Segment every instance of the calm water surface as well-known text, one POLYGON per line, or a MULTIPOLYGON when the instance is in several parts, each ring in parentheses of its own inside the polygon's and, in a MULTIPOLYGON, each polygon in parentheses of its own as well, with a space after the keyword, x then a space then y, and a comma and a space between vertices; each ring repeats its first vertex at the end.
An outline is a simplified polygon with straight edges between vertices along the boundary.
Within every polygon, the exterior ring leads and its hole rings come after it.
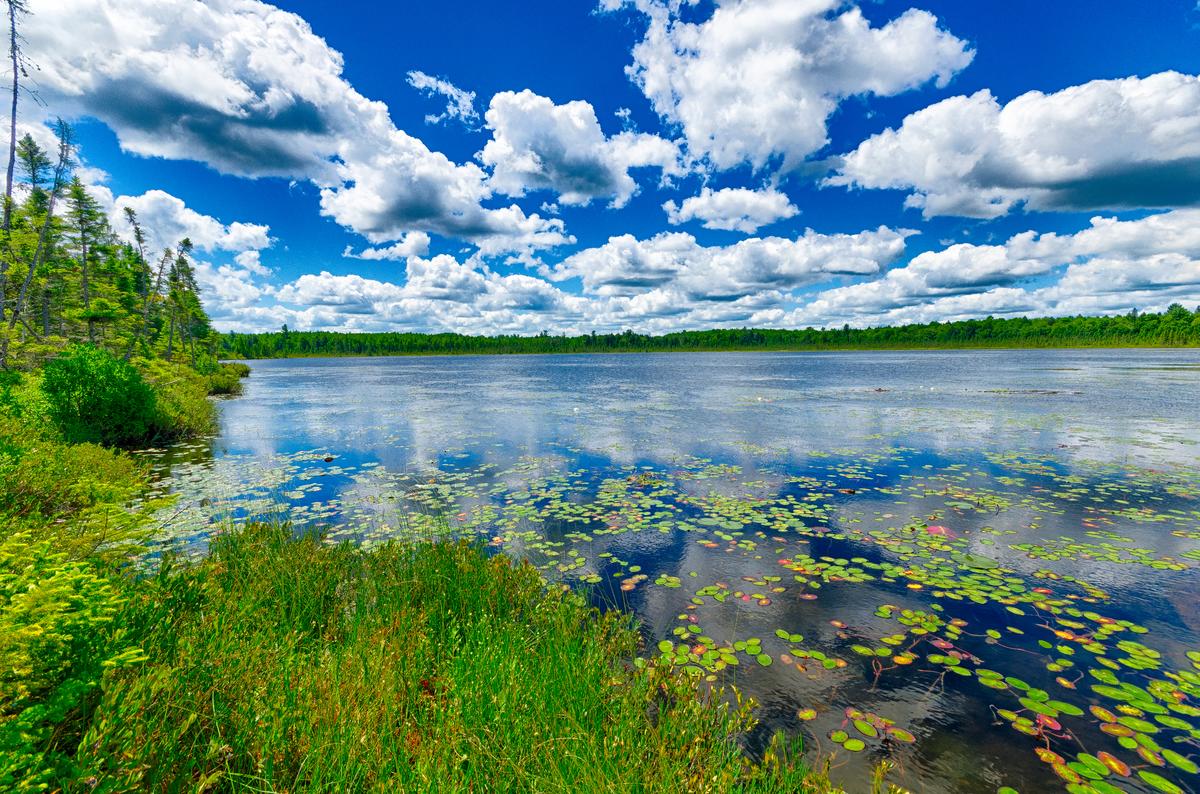
POLYGON ((212 527, 229 518, 281 514, 360 543, 454 531, 534 562, 550 576, 578 586, 600 605, 631 610, 643 620, 648 656, 663 653, 691 673, 739 687, 762 703, 756 747, 777 730, 803 735, 807 748, 835 754, 835 777, 852 791, 866 790, 866 770, 882 757, 894 760, 893 781, 921 792, 1063 791, 1073 779, 1079 791, 1198 791, 1200 752, 1200 358, 1195 351, 991 351, 809 354, 697 354, 339 359, 256 361, 242 398, 221 402, 221 432, 212 442, 176 448, 154 456, 179 499, 164 517, 163 543, 201 554, 212 527))

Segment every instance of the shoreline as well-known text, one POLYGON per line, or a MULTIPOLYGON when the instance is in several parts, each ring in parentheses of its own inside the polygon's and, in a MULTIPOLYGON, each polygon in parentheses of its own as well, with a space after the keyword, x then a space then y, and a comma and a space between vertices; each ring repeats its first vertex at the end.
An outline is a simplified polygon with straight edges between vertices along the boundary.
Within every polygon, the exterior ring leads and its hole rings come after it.
POLYGON ((294 354, 275 356, 222 356, 220 360, 225 362, 303 359, 454 357, 567 356, 604 355, 727 353, 803 354, 808 353, 954 352, 1008 352, 1054 350, 1131 350, 1200 351, 1200 345, 1134 345, 1105 344, 1101 345, 1031 345, 1025 346, 1003 345, 938 346, 798 347, 772 348, 765 347, 628 349, 616 350, 542 351, 429 351, 373 353, 337 353, 294 354))

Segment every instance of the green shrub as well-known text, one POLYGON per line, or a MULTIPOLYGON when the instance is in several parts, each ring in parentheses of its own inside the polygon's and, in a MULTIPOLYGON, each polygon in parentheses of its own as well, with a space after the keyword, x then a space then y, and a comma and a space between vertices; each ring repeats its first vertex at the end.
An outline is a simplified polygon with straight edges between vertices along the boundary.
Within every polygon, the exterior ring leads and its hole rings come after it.
POLYGON ((20 531, 29 533, 34 539, 54 538, 57 549, 77 560, 96 555, 118 561, 126 556, 130 545, 139 543, 148 524, 148 504, 135 511, 126 507, 144 488, 144 469, 126 455, 92 444, 66 444, 33 431, 27 422, 0 415, 0 519, 8 533, 20 531))
POLYGON ((240 395, 243 390, 241 379, 249 375, 249 367, 244 364, 236 363, 220 363, 213 372, 207 374, 208 391, 210 395, 240 395))
POLYGON ((58 788, 60 780, 71 778, 72 756, 93 709, 104 672, 137 663, 144 658, 116 619, 127 603, 122 591, 125 580, 90 561, 72 560, 50 540, 35 542, 29 534, 16 533, 0 541, 0 790, 23 792, 58 788))
POLYGON ((128 446, 143 442, 153 433, 156 414, 155 394, 136 368, 105 350, 87 345, 75 345, 50 361, 44 367, 41 388, 47 399, 50 416, 67 440, 75 442, 92 442, 115 446, 128 446))
POLYGON ((156 395, 155 436, 162 439, 173 439, 197 437, 213 432, 216 426, 216 409, 208 398, 209 391, 208 378, 186 366, 172 363, 159 359, 138 359, 137 366, 152 386, 156 395))

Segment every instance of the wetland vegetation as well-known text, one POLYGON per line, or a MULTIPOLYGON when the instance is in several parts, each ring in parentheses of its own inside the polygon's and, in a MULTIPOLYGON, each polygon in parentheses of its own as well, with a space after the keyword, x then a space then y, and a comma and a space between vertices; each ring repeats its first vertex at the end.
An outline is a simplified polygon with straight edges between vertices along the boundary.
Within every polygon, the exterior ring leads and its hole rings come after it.
POLYGON ((217 356, 400 352, 548 352, 796 346, 1194 344, 1196 315, 1178 306, 1161 315, 1000 321, 831 332, 714 331, 679 335, 509 338, 330 334, 222 335, 213 331, 199 299, 189 243, 150 253, 136 214, 127 216, 134 243, 120 242, 81 184, 69 180, 70 130, 62 125, 57 166, 30 139, 21 143, 30 190, 8 217, 0 411, 0 784, 7 790, 548 790, 811 791, 833 790, 1187 792, 1200 780, 1200 618, 1195 597, 1200 556, 1200 475, 1194 419, 1197 362, 1189 350, 859 353, 349 359, 220 363, 217 356))
POLYGON ((152 253, 136 214, 126 214, 134 243, 121 242, 84 186, 69 177, 73 161, 70 128, 61 124, 56 162, 27 137, 19 146, 28 188, 23 201, 6 203, 0 288, 0 701, 0 789, 7 791, 463 790, 569 791, 584 781, 600 790, 819 792, 834 788, 802 753, 799 737, 779 737, 747 754, 743 740, 757 722, 756 704, 733 689, 714 689, 646 650, 632 615, 599 611, 576 592, 472 539, 436 530, 363 549, 298 516, 276 513, 267 523, 230 519, 205 528, 203 556, 170 541, 188 536, 190 508, 152 465, 159 449, 204 444, 217 428, 215 396, 238 396, 250 367, 217 361, 218 339, 200 302, 189 241, 152 253))
POLYGON ((205 560, 215 526, 284 515, 297 527, 368 549, 438 537, 460 538, 533 566, 549 582, 565 584, 607 614, 636 615, 643 659, 693 680, 759 702, 744 746, 757 758, 777 735, 802 740, 809 763, 829 763, 833 786, 864 791, 880 761, 895 765, 886 780, 913 791, 1177 792, 1195 788, 1200 709, 1200 618, 1193 595, 1200 558, 1200 485, 1190 407, 1196 396, 1195 363, 1185 352, 1044 351, 1027 353, 895 353, 304 360, 255 363, 245 399, 225 404, 219 438, 147 454, 176 500, 153 547, 205 560))

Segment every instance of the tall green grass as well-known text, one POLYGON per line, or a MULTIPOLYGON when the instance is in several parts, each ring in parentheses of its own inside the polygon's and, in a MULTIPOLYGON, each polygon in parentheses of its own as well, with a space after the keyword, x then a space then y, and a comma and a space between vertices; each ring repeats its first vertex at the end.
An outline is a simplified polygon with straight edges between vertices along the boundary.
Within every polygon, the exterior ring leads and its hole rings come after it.
POLYGON ((388 545, 370 551, 323 543, 313 536, 294 538, 282 527, 259 525, 218 537, 207 560, 181 570, 167 568, 144 589, 128 620, 144 630, 145 665, 114 672, 79 748, 79 775, 98 791, 207 789, 261 791, 826 791, 829 785, 778 743, 761 762, 750 762, 735 741, 753 722, 749 703, 737 707, 672 671, 638 660, 639 635, 626 616, 597 613, 572 593, 546 586, 536 570, 462 543, 388 545))
MULTIPOLYGON (((54 422, 36 375, 0 382, 0 791, 464 791, 831 792, 827 779, 804 766, 799 747, 777 740, 761 758, 749 759, 738 742, 753 725, 753 705, 642 658, 641 637, 629 616, 601 614, 572 592, 547 584, 535 569, 464 543, 426 540, 366 549, 295 535, 284 525, 255 525, 214 536, 208 557, 187 564, 163 557, 152 574, 143 564, 153 505, 141 501, 147 471, 123 453, 89 443, 71 443, 54 422)), ((204 399, 201 375, 141 361, 158 409, 178 396, 182 415, 203 418, 193 403, 204 399)))

